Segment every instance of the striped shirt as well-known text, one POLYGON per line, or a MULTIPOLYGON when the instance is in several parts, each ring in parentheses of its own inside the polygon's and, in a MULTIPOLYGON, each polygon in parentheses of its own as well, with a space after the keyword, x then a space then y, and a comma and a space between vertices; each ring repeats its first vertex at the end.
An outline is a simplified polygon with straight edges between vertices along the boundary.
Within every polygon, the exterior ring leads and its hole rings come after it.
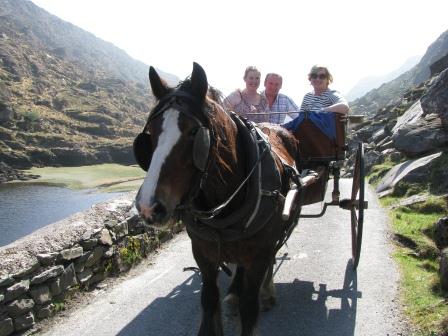
POLYGON ((321 108, 324 108, 335 104, 344 102, 347 103, 345 99, 338 91, 334 90, 327 89, 320 95, 316 95, 312 92, 308 93, 304 96, 300 110, 302 112, 308 112, 310 111, 315 112, 319 112, 321 108))
MULTIPOLYGON (((299 110, 298 106, 295 103, 292 99, 287 96, 283 94, 279 93, 276 98, 272 106, 270 108, 267 104, 265 112, 291 112, 293 113, 275 114, 271 114, 269 117, 269 123, 281 124, 283 123, 287 114, 292 118, 296 117, 299 110)), ((265 92, 263 90, 262 95, 265 96, 265 92)))

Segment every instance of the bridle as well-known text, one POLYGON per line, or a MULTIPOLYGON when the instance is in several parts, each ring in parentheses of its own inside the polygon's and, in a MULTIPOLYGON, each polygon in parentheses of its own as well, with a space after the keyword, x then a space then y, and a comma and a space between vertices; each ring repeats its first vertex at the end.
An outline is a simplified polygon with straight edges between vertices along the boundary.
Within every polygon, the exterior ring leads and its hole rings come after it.
MULTIPOLYGON (((206 127, 200 119, 188 110, 182 102, 182 100, 186 100, 201 109, 202 103, 198 99, 187 93, 180 91, 169 94, 161 99, 158 106, 163 106, 151 113, 143 130, 134 141, 134 154, 139 164, 144 170, 148 170, 150 157, 142 157, 145 152, 141 150, 141 147, 150 147, 149 123, 160 116, 170 108, 174 108, 187 117, 195 121, 197 127, 194 132, 195 136, 193 148, 193 162, 199 173, 196 178, 196 180, 188 194, 189 196, 186 200, 176 207, 175 212, 180 215, 184 212, 188 212, 194 217, 200 219, 211 219, 220 214, 223 209, 229 204, 248 181, 261 161, 267 150, 263 151, 245 178, 235 190, 225 201, 209 210, 199 210, 194 205, 194 201, 197 197, 199 192, 203 187, 208 176, 208 172, 210 165, 210 150, 217 143, 215 135, 212 128, 206 127)), ((239 118, 236 114, 230 113, 231 118, 239 118)))

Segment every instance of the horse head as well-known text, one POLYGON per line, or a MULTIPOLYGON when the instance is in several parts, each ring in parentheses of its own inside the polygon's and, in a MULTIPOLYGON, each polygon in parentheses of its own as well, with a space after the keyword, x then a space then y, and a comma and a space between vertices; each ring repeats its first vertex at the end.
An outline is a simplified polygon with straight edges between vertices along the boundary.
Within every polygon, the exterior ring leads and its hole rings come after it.
POLYGON ((134 141, 134 152, 137 162, 147 173, 143 183, 136 197, 136 206, 141 216, 150 224, 159 225, 165 224, 185 198, 191 189, 194 182, 206 168, 210 146, 206 98, 208 87, 206 74, 199 64, 194 63, 191 77, 180 84, 175 88, 169 88, 161 79, 153 67, 150 67, 149 76, 152 91, 157 101, 149 116, 143 132, 138 135, 134 141))

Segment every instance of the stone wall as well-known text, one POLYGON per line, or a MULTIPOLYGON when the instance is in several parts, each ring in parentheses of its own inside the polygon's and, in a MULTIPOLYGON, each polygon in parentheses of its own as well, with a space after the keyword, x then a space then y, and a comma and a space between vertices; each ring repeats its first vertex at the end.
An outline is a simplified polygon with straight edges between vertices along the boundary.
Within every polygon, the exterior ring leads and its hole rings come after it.
POLYGON ((181 224, 176 224, 171 231, 155 231, 140 220, 132 204, 135 194, 129 193, 114 201, 97 204, 85 212, 76 214, 64 220, 41 229, 30 235, 0 249, 0 336, 14 335, 30 328, 39 320, 52 316, 63 306, 64 300, 69 293, 94 286, 109 276, 115 276, 129 269, 165 241, 171 238, 173 234, 182 230, 181 224))

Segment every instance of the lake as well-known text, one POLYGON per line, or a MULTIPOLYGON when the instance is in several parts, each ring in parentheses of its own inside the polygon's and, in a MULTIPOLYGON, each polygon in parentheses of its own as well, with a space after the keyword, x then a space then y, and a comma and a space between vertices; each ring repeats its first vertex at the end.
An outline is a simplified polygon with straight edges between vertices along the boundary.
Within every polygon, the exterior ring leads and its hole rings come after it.
POLYGON ((0 185, 0 246, 6 245, 40 228, 65 218, 77 212, 88 209, 94 204, 113 199, 121 195, 121 193, 99 193, 94 190, 73 190, 65 188, 37 185, 0 185))

